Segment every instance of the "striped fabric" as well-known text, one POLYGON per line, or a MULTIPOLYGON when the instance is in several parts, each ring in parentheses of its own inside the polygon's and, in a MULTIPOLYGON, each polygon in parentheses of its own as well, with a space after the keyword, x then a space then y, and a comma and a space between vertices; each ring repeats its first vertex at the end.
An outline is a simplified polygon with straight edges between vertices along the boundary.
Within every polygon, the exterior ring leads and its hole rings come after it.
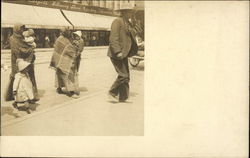
POLYGON ((75 63, 76 59, 77 55, 78 57, 78 50, 75 46, 70 43, 71 44, 69 44, 65 47, 63 51, 60 59, 57 66, 60 70, 66 74, 68 74, 69 76, 70 72, 72 72, 71 68, 74 66, 72 65, 77 63, 75 63))
POLYGON ((50 65, 50 67, 54 68, 58 68, 58 64, 59 62, 64 49, 70 42, 68 39, 62 36, 59 36, 55 43, 54 47, 54 51, 52 57, 50 65))

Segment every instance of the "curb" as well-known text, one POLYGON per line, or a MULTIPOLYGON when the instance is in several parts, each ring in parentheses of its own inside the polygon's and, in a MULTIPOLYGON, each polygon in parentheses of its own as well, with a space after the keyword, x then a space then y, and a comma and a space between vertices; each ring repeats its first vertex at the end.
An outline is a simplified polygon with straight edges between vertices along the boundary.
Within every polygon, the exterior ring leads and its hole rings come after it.
POLYGON ((105 90, 101 90, 97 92, 90 94, 88 94, 84 96, 79 98, 80 99, 75 99, 67 102, 65 103, 59 104, 49 108, 41 110, 42 111, 37 111, 36 113, 36 111, 30 114, 28 114, 19 118, 16 118, 8 121, 4 123, 2 122, 1 128, 13 125, 21 122, 26 120, 40 115, 44 113, 64 107, 78 102, 81 101, 86 100, 84 99, 89 99, 95 96, 98 96, 100 94, 104 94, 102 93, 106 91, 106 88, 105 90))
MULTIPOLYGON (((101 46, 91 47, 88 46, 84 47, 84 50, 89 50, 102 49, 106 49, 109 47, 107 46, 101 46)), ((44 52, 53 51, 54 48, 38 48, 34 50, 37 52, 44 52)), ((1 50, 1 54, 8 54, 12 51, 9 49, 5 50, 1 50)))

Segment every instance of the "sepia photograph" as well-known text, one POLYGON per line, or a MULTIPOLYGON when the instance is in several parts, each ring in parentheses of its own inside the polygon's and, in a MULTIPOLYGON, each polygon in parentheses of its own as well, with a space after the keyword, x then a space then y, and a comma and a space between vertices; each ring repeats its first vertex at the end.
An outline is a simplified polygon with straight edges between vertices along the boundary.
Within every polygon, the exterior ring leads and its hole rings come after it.
POLYGON ((249 1, 239 0, 224 1, 220 0, 207 1, 171 0, 161 1, 145 0, 1 0, 1 120, 0 157, 156 157, 179 158, 249 158, 249 32, 249 1))
POLYGON ((144 1, 96 1, 92 0, 40 1, 34 0, 22 1, 2 0, 1 44, 1 135, 8 136, 127 136, 132 135, 143 136, 144 132, 144 1))

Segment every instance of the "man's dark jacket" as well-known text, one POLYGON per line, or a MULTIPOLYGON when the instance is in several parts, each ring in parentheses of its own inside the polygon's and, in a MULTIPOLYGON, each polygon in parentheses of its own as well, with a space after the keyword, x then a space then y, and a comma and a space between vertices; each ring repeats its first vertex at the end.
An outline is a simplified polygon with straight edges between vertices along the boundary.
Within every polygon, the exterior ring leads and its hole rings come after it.
POLYGON ((138 50, 138 48, 130 33, 130 32, 127 31, 124 21, 122 18, 116 18, 113 22, 111 26, 111 31, 109 39, 110 43, 109 45, 108 54, 107 54, 109 57, 116 58, 117 54, 121 52, 123 57, 124 58, 132 56, 136 54, 138 50))

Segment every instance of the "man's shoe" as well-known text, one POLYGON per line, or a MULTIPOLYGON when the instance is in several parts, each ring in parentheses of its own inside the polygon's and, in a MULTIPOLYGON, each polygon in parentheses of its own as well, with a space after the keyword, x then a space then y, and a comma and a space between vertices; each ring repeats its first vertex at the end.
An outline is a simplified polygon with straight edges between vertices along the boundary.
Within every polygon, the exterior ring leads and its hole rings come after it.
POLYGON ((32 113, 30 111, 30 105, 29 101, 26 101, 24 104, 24 109, 28 114, 32 113))
POLYGON ((34 99, 33 99, 28 102, 31 104, 35 104, 37 101, 34 99))
POLYGON ((64 93, 61 88, 57 88, 56 91, 58 94, 64 94, 64 93))
POLYGON ((108 94, 109 100, 114 101, 118 102, 117 101, 119 100, 118 96, 117 96, 114 94, 109 92, 108 94))
POLYGON ((12 104, 15 109, 18 109, 17 103, 15 102, 12 104))
POLYGON ((128 99, 122 100, 123 99, 119 99, 119 102, 122 103, 132 103, 132 101, 128 99))
POLYGON ((27 114, 31 114, 30 110, 31 109, 27 108, 26 109, 27 114))

